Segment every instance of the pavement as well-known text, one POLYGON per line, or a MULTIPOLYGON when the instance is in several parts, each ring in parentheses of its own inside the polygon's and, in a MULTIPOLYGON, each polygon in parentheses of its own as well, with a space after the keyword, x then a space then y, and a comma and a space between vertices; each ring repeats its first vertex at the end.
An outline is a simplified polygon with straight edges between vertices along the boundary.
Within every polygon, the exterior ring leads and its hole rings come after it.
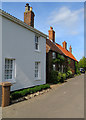
POLYGON ((51 88, 53 89, 44 94, 33 98, 26 101, 20 102, 9 106, 2 109, 2 113, 3 118, 84 118, 84 76, 83 74, 79 76, 66 80, 68 81, 60 85, 56 85, 51 88))

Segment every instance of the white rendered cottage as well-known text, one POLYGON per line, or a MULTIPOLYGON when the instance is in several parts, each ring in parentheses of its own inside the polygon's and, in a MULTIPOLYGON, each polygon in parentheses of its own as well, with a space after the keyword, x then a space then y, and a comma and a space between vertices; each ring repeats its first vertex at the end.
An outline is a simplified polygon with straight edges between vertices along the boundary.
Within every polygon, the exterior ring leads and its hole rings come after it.
POLYGON ((28 3, 25 7, 24 18, 24 22, 20 20, 1 10, 0 11, 0 31, 2 31, 2 33, 0 32, 0 72, 0 80, 5 81, 11 82, 13 84, 11 88, 11 91, 17 90, 21 89, 38 85, 45 84, 46 82, 46 41, 47 35, 46 35, 43 33, 34 28, 34 14, 32 10, 32 6, 31 8, 28 3))

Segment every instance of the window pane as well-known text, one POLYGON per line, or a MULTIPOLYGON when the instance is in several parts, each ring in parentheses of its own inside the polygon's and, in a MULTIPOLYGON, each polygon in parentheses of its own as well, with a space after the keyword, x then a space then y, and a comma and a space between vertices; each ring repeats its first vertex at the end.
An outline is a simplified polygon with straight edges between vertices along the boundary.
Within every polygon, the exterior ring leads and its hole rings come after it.
POLYGON ((52 52, 52 56, 54 60, 56 57, 56 53, 54 52, 52 52))
POLYGON ((39 69, 38 71, 39 66, 38 68, 39 62, 35 62, 35 78, 39 76, 38 73, 39 69))
POLYGON ((39 37, 35 36, 35 49, 38 50, 38 38, 39 37))
POLYGON ((12 79, 13 66, 13 60, 11 60, 5 59, 5 79, 12 79))

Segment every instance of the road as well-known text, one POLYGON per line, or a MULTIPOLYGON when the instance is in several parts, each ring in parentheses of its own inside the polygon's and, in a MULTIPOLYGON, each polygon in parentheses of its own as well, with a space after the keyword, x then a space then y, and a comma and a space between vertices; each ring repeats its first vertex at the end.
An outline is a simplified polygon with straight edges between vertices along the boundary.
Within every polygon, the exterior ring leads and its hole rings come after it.
POLYGON ((53 89, 49 91, 49 92, 37 97, 30 99, 29 100, 14 104, 10 106, 3 108, 2 112, 3 114, 3 118, 84 118, 84 75, 79 75, 81 76, 77 76, 74 78, 69 79, 68 81, 61 85, 53 87, 53 89))

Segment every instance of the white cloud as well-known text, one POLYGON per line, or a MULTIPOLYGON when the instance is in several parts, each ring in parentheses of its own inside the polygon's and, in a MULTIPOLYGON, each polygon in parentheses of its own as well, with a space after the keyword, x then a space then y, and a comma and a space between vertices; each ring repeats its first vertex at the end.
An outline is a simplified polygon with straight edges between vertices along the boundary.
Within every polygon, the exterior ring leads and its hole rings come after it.
POLYGON ((74 35, 78 34, 79 31, 78 30, 79 24, 80 26, 80 21, 81 17, 84 18, 82 15, 84 15, 84 9, 83 8, 81 9, 76 10, 72 10, 65 6, 59 9, 60 10, 57 9, 53 11, 50 15, 48 19, 48 24, 51 25, 56 26, 56 25, 64 29, 65 29, 68 34, 74 35))

